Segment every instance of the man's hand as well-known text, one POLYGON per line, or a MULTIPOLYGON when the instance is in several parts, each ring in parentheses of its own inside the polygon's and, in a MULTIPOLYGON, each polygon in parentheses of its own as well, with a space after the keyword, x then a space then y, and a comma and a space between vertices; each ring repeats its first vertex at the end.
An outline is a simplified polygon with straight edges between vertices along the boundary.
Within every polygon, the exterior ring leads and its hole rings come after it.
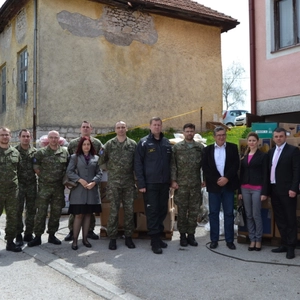
POLYGON ((172 188, 176 190, 176 188, 177 190, 179 186, 178 185, 176 181, 172 180, 171 187, 172 188))
POLYGON ((228 183, 228 179, 225 177, 220 177, 217 182, 218 185, 220 186, 224 186, 228 183))
POLYGON ((146 188, 142 188, 138 190, 142 193, 145 193, 146 192, 146 188))

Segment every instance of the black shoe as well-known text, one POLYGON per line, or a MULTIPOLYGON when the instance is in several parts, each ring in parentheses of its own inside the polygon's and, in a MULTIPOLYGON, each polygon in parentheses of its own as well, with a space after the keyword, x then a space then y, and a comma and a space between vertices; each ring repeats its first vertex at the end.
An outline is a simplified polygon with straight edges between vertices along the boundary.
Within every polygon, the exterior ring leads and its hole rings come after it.
POLYGON ((295 252, 293 247, 288 247, 287 250, 286 258, 288 259, 292 259, 295 258, 295 252))
POLYGON ((54 234, 49 234, 48 241, 48 243, 51 243, 56 245, 60 245, 61 243, 61 241, 60 240, 56 238, 54 234))
POLYGON ((168 246, 168 244, 163 241, 160 239, 159 238, 159 243, 161 248, 167 248, 168 246))
POLYGON ((162 249, 160 245, 161 241, 159 235, 152 235, 151 238, 151 244, 153 253, 157 254, 161 254, 163 253, 162 249))
POLYGON ((136 248, 135 244, 133 242, 131 237, 125 237, 125 245, 130 249, 136 248))
POLYGON ((117 239, 111 239, 109 245, 108 249, 109 248, 111 250, 116 250, 117 249, 116 240, 117 239))
POLYGON ((162 254, 163 252, 160 246, 158 245, 152 245, 152 249, 153 253, 158 254, 162 254))
POLYGON ((14 243, 18 246, 23 246, 24 245, 23 241, 22 234, 17 234, 16 239, 16 243, 14 243))
POLYGON ((249 251, 256 251, 254 250, 258 251, 260 250, 256 250, 256 247, 250 247, 249 245, 248 250, 249 251))
POLYGON ((218 242, 216 241, 212 241, 210 244, 210 248, 212 249, 216 249, 218 246, 218 242))
POLYGON ((226 245, 229 249, 234 250, 236 249, 236 247, 234 243, 232 242, 227 242, 226 245))
POLYGON ((88 241, 84 241, 83 239, 83 245, 88 248, 91 248, 92 246, 88 241))
POLYGON ((73 250, 78 250, 78 245, 73 245, 72 243, 72 246, 71 246, 73 250))
POLYGON ((6 250, 8 251, 17 252, 21 252, 22 250, 22 248, 14 243, 13 241, 7 241, 6 250))
POLYGON ((288 251, 286 250, 288 250, 286 246, 281 246, 277 248, 270 250, 274 253, 283 253, 288 251))
POLYGON ((185 233, 180 233, 180 246, 185 247, 189 246, 188 245, 188 241, 185 233))
POLYGON ((93 232, 94 231, 89 231, 87 236, 89 239, 98 240, 99 238, 100 237, 93 232))
POLYGON ((64 239, 66 241, 72 241, 73 239, 73 232, 72 229, 64 239))
POLYGON ((28 247, 32 247, 36 246, 41 245, 41 236, 35 236, 35 238, 31 241, 27 243, 28 247))
POLYGON ((262 247, 255 247, 255 251, 261 251, 262 249, 262 247))
POLYGON ((33 235, 31 234, 25 234, 24 236, 24 240, 25 242, 29 242, 33 240, 33 235))
POLYGON ((198 243, 196 242, 194 234, 188 234, 187 241, 189 245, 194 246, 198 246, 198 243))

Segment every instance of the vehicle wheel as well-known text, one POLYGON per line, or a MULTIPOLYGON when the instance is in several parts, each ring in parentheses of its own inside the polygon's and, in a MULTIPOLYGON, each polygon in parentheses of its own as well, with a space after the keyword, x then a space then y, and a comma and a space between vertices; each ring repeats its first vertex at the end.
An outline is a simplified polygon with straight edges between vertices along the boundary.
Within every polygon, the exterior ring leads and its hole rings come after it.
POLYGON ((226 126, 230 128, 234 127, 234 124, 230 123, 227 123, 226 126))

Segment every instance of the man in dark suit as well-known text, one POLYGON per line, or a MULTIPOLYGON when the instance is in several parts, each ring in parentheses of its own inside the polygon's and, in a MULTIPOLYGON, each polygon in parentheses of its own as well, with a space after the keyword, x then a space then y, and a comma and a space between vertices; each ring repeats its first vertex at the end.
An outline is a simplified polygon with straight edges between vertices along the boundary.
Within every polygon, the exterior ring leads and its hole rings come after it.
POLYGON ((211 241, 210 248, 214 249, 218 247, 219 233, 219 216, 221 204, 222 204, 224 215, 224 220, 225 238, 227 247, 232 250, 236 249, 234 242, 234 217, 233 213, 234 207, 234 191, 239 187, 238 172, 240 162, 237 145, 227 142, 226 141, 226 130, 222 127, 216 127, 214 130, 214 135, 215 143, 204 148, 202 164, 207 190, 209 194, 209 211, 210 233, 211 241))
POLYGON ((286 252, 286 258, 291 259, 295 257, 295 249, 297 241, 297 220, 296 216, 297 200, 297 193, 299 192, 300 160, 300 153, 298 148, 286 143, 286 130, 282 128, 276 128, 273 134, 273 139, 276 145, 277 146, 269 151, 269 164, 271 188, 271 201, 273 209, 275 221, 281 236, 281 246, 275 249, 272 249, 272 252, 279 253, 286 252))

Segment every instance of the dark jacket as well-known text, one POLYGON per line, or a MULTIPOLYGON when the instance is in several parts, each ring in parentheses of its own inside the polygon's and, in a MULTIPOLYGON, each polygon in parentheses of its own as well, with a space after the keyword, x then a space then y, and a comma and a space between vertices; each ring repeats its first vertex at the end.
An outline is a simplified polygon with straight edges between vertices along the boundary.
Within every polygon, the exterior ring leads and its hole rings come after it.
MULTIPOLYGON (((275 172, 276 181, 276 185, 281 196, 282 195, 288 195, 288 191, 291 190, 297 193, 299 193, 300 157, 300 153, 298 148, 294 146, 290 145, 286 143, 278 160, 275 172)), ((268 151, 269 159, 269 172, 271 172, 272 161, 274 153, 276 147, 275 147, 268 151)))
POLYGON ((249 164, 248 163, 248 154, 243 157, 241 161, 240 174, 240 184, 260 185, 262 186, 261 195, 268 195, 269 176, 268 167, 268 154, 264 153, 259 150, 257 150, 253 156, 249 164))
POLYGON ((165 138, 161 132, 159 140, 155 139, 151 132, 149 135, 141 139, 138 144, 136 149, 134 161, 134 168, 138 183, 138 189, 145 188, 147 183, 170 183, 170 165, 172 149, 171 145, 168 139, 165 138))
MULTIPOLYGON (((204 148, 203 152, 202 167, 206 183, 206 187, 208 192, 217 193, 221 192, 222 187, 217 184, 217 181, 221 176, 217 169, 214 157, 214 153, 215 143, 204 148)), ((226 186, 229 190, 233 191, 239 188, 239 181, 238 174, 240 159, 239 157, 237 145, 232 143, 226 142, 226 147, 225 149, 226 153, 226 157, 224 171, 224 176, 229 180, 226 186)))

